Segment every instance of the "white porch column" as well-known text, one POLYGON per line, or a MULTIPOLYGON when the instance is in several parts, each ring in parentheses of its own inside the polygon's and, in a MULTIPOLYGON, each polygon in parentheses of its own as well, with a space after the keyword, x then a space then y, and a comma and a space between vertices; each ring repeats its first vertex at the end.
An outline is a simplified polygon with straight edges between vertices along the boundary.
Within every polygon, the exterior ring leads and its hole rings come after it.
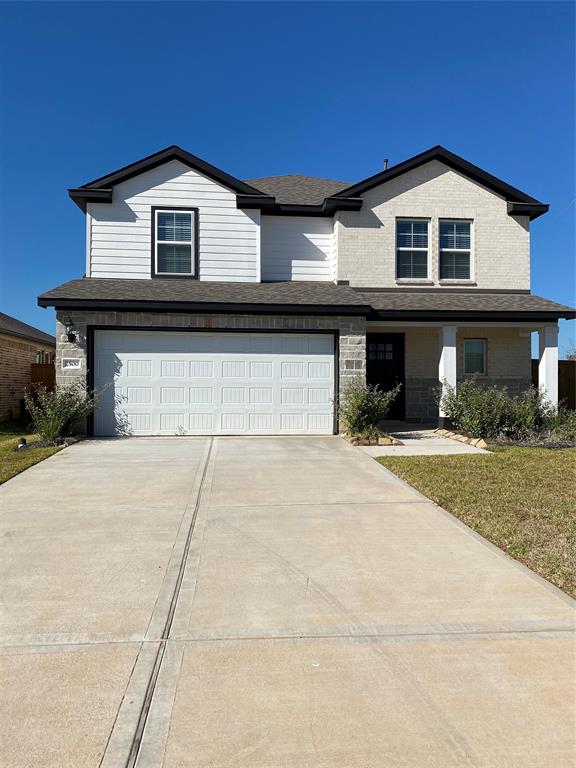
MULTIPOLYGON (((440 329, 440 355, 438 376, 444 394, 447 384, 455 390, 457 385, 457 357, 456 350, 457 330, 457 326, 442 326, 440 329)), ((446 415, 440 405, 439 414, 441 423, 446 415)))
POLYGON ((557 407, 558 403, 558 325, 542 327, 539 331, 539 361, 538 378, 539 388, 544 390, 546 401, 557 407))

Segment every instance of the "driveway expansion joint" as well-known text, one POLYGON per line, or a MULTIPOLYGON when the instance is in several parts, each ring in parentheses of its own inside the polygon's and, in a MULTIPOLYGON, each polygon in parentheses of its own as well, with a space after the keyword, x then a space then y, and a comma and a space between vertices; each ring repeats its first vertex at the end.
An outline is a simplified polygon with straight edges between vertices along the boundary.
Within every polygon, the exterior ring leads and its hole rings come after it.
POLYGON ((191 519, 187 532, 183 552, 180 558, 178 573, 167 613, 161 638, 147 686, 127 761, 126 768, 134 768, 138 760, 139 753, 153 698, 164 658, 185 571, 189 551, 200 505, 202 498, 203 487, 211 457, 214 439, 210 437, 207 452, 204 460, 191 519))

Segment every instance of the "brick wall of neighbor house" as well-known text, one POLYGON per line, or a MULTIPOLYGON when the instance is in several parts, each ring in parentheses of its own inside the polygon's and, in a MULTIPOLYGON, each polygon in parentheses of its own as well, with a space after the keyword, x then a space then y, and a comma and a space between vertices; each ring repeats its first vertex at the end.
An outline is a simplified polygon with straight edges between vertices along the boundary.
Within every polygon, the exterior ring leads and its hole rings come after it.
POLYGON ((136 326, 143 329, 154 326, 164 328, 186 328, 243 329, 255 331, 278 330, 300 330, 304 332, 311 330, 339 331, 339 387, 342 392, 355 376, 365 376, 366 360, 365 321, 363 317, 343 317, 314 316, 310 317, 234 315, 130 312, 103 311, 97 312, 67 312, 57 313, 57 345, 56 368, 57 385, 63 385, 86 376, 86 344, 87 326, 136 326), (63 357, 79 358, 83 361, 81 370, 62 371, 61 361, 63 357), (65 322, 70 318, 78 339, 76 343, 70 343, 65 332, 65 322))
POLYGON ((530 289, 530 260, 529 221, 527 217, 507 215, 507 201, 437 161, 433 161, 363 194, 364 204, 359 212, 338 212, 335 227, 338 255, 338 280, 350 280, 352 286, 395 287, 395 247, 396 233, 395 222, 397 217, 421 217, 430 219, 429 242, 431 261, 429 278, 434 286, 439 287, 439 218, 473 219, 472 272, 475 284, 481 289, 530 289))
POLYGON ((36 362, 36 352, 54 353, 54 347, 3 334, 0 334, 0 421, 19 418, 20 414, 21 404, 25 389, 30 386, 31 378, 31 364, 36 362))
MULTIPOLYGON (((514 395, 531 386, 531 341, 529 333, 519 328, 472 328, 459 328, 457 339, 457 374, 460 381, 463 377, 463 350, 465 338, 487 339, 487 376, 479 377, 479 381, 485 384, 506 387, 514 395)), ((405 329, 406 416, 410 419, 425 420, 435 420, 439 414, 434 394, 439 387, 438 368, 440 351, 439 340, 439 329, 432 327, 415 327, 405 329)))

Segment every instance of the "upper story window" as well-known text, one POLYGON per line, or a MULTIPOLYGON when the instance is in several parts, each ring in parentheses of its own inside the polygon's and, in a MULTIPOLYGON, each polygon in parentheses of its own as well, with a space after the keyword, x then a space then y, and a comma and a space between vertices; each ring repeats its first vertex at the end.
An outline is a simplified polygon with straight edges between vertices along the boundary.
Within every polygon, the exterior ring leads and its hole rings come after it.
POLYGON ((195 257, 196 245, 196 228, 197 214, 196 210, 163 209, 153 208, 153 217, 154 244, 153 253, 153 271, 156 275, 196 277, 197 266, 195 257))
POLYGON ((397 219, 396 226, 396 279, 409 278, 427 279, 428 275, 428 263, 429 221, 421 219, 397 219))
POLYGON ((439 274, 440 279, 453 280, 468 280, 471 276, 471 222, 460 220, 441 220, 439 224, 440 235, 439 274))

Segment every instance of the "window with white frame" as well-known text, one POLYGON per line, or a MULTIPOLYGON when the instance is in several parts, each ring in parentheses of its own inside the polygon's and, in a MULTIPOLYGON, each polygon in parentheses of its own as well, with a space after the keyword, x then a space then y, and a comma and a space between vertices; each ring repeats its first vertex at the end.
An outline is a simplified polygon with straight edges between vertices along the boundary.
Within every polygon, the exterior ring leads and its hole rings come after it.
POLYGON ((422 219, 397 219, 396 224, 396 279, 411 278, 428 279, 428 256, 429 234, 429 221, 422 219))
POLYGON ((486 340, 482 339, 464 339, 464 371, 465 375, 486 375, 487 371, 486 364, 486 340))
POLYGON ((471 222, 462 220, 441 220, 439 224, 440 240, 440 253, 439 257, 440 265, 439 275, 441 280, 468 280, 471 276, 471 222))
POLYGON ((195 276, 195 266, 196 210, 179 210, 157 209, 154 212, 155 244, 155 274, 160 275, 187 276, 195 276))

